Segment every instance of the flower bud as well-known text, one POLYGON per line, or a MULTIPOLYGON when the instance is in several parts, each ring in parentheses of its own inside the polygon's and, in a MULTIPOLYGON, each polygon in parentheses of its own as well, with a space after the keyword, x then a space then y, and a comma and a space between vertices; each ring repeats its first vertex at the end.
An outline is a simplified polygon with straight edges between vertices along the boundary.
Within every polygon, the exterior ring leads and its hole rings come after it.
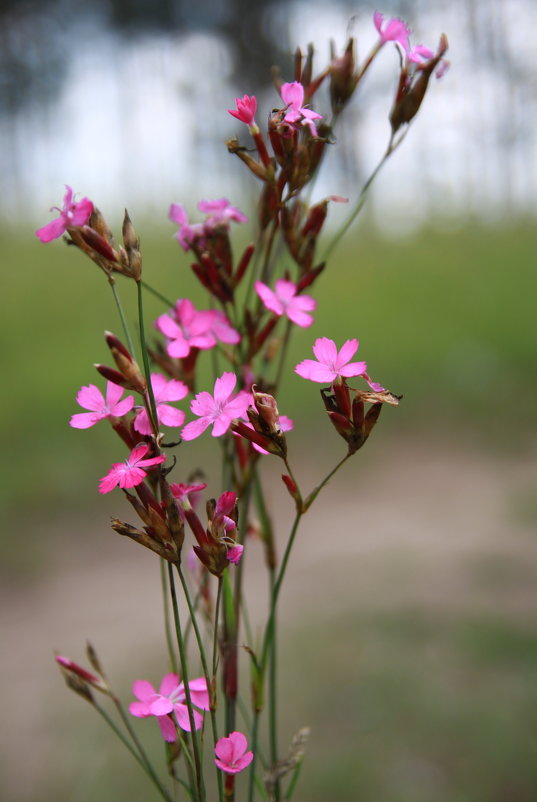
POLYGON ((105 332, 105 339, 108 346, 116 363, 117 368, 129 385, 122 383, 122 386, 130 386, 130 388, 142 394, 147 391, 147 383, 139 367, 128 350, 124 345, 115 335, 110 332, 105 332))

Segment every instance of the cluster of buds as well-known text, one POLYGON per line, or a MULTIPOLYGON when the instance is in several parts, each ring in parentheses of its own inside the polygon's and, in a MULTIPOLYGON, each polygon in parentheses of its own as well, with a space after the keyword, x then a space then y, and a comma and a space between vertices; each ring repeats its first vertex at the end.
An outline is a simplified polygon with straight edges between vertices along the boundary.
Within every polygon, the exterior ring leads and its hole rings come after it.
POLYGON ((249 420, 249 424, 238 419, 231 424, 232 431, 251 442, 263 453, 271 453, 285 459, 287 452, 287 444, 282 426, 276 401, 274 397, 268 393, 257 391, 254 384, 252 390, 252 396, 255 408, 249 407, 246 412, 249 420))
POLYGON ((348 454, 352 455, 364 445, 377 421, 384 403, 394 406, 398 405, 402 397, 385 390, 379 392, 351 389, 354 396, 351 403, 351 390, 344 379, 335 381, 329 388, 322 388, 320 392, 328 415, 336 430, 348 445, 348 454), (369 409, 365 412, 365 403, 371 403, 369 409))
POLYGON ((198 202, 198 209, 206 215, 206 219, 201 223, 190 224, 186 211, 182 204, 174 203, 170 205, 169 218, 179 226, 176 237, 184 250, 193 252, 197 261, 192 264, 192 270, 202 285, 218 300, 223 304, 233 302, 235 289, 240 283, 250 263, 255 247, 251 244, 246 247, 235 268, 229 232, 230 222, 244 223, 248 218, 236 207, 231 205, 225 197, 217 200, 198 202))
POLYGON ((426 93, 431 76, 435 70, 438 79, 444 74, 449 65, 447 61, 443 58, 448 48, 448 41, 446 35, 442 33, 436 54, 424 46, 418 46, 407 50, 402 61, 399 81, 393 106, 390 113, 390 121, 394 135, 402 125, 409 124, 418 112, 426 93))
POLYGON ((149 549, 167 561, 177 565, 181 563, 181 551, 184 539, 184 524, 175 498, 162 471, 158 482, 162 501, 161 505, 144 482, 135 486, 136 496, 124 489, 125 496, 144 524, 143 530, 115 518, 112 519, 111 526, 117 533, 128 537, 149 549))
POLYGON ((213 575, 221 577, 230 563, 238 564, 242 554, 243 546, 237 543, 237 534, 238 510, 236 493, 230 491, 222 494, 217 500, 211 498, 206 505, 208 521, 207 528, 204 528, 186 493, 179 496, 178 500, 184 516, 190 527, 197 541, 194 550, 200 560, 213 575))

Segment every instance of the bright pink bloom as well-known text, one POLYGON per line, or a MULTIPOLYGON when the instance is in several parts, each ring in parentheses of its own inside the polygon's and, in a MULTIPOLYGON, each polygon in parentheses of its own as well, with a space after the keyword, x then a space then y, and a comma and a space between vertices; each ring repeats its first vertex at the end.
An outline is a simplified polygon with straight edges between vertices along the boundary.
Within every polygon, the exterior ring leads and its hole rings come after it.
MULTIPOLYGON (((184 423, 185 413, 169 405, 167 402, 182 400, 188 393, 188 388, 186 384, 178 380, 168 380, 161 374, 151 374, 151 381, 159 423, 172 427, 176 427, 180 426, 184 423)), ((134 429, 141 434, 146 435, 151 435, 152 431, 146 410, 142 408, 138 414, 134 422, 134 429)))
POLYGON ((371 388, 376 392, 381 392, 384 388, 378 383, 372 381, 367 373, 367 362, 349 362, 359 347, 358 341, 354 339, 346 341, 339 352, 333 340, 324 337, 316 340, 312 350, 318 361, 308 359, 304 360, 295 367, 295 372, 302 377, 319 383, 334 382, 339 377, 363 376, 371 388))
POLYGON ((110 492, 117 486, 121 488, 129 488, 139 485, 145 478, 147 474, 144 469, 165 462, 166 458, 164 455, 146 459, 142 459, 149 450, 149 445, 143 444, 133 448, 129 457, 125 462, 113 464, 111 469, 105 477, 101 478, 99 486, 99 492, 103 494, 110 492))
POLYGON ((185 521, 185 515, 182 504, 186 502, 192 507, 196 507, 200 493, 207 487, 207 483, 203 483, 195 485, 186 485, 182 483, 170 483, 170 489, 175 498, 179 501, 178 509, 180 517, 185 521))
MULTIPOLYGON (((140 717, 156 716, 164 739, 169 742, 177 741, 177 736, 173 715, 182 730, 189 732, 191 729, 184 685, 176 674, 171 673, 164 676, 158 693, 150 682, 143 680, 133 682, 132 691, 139 701, 129 704, 129 710, 132 715, 140 717)), ((209 710, 209 696, 205 678, 198 678, 192 680, 188 683, 192 704, 203 710, 209 710)), ((204 717, 197 711, 193 711, 195 730, 201 729, 204 717)))
POLYGON ((91 411, 87 413, 77 413, 70 418, 70 425, 75 428, 85 429, 108 417, 121 417, 129 412, 134 407, 134 398, 130 395, 120 401, 120 399, 125 389, 109 381, 107 381, 106 401, 101 392, 95 385, 83 386, 79 391, 76 398, 79 405, 91 411))
POLYGON ((401 45, 405 51, 408 51, 410 46, 409 43, 410 29, 404 21, 397 18, 388 18, 384 24, 385 19, 383 14, 377 11, 373 17, 374 24, 380 36, 380 42, 382 46, 389 41, 394 41, 401 45))
POLYGON ((255 288, 265 307, 279 316, 285 315, 290 320, 301 327, 309 327, 313 322, 313 317, 308 313, 316 308, 316 300, 306 295, 297 295, 297 285, 290 281, 278 279, 275 284, 275 293, 267 285, 260 281, 255 281, 255 288))
POLYGON ((43 243, 47 243, 59 237, 70 227, 77 227, 85 225, 88 221, 93 211, 93 204, 87 197, 78 202, 73 202, 73 190, 66 184, 66 190, 62 210, 58 207, 52 207, 51 211, 56 209, 61 215, 36 231, 36 235, 43 243))
POLYGON ((408 61, 419 64, 432 58, 434 58, 434 53, 430 49, 422 45, 418 45, 406 51, 406 57, 408 61))
POLYGON ((363 375, 368 368, 365 361, 351 363, 350 360, 358 349, 358 341, 354 339, 346 341, 339 352, 333 340, 324 337, 316 340, 312 350, 318 361, 307 359, 296 365, 295 372, 304 378, 320 383, 333 382, 339 377, 347 377, 363 375))
POLYGON ((255 126, 255 115, 257 108, 257 101, 255 96, 244 95, 242 98, 236 98, 236 110, 229 109, 228 112, 233 116, 249 126, 255 126))
POLYGON ((288 109, 283 120, 296 127, 300 124, 308 126, 313 137, 319 135, 313 120, 318 119, 323 119, 321 115, 303 106, 304 98, 304 88, 301 83, 296 81, 291 83, 284 83, 280 90, 281 96, 288 109))
POLYGON ((214 397, 207 391, 198 393, 192 402, 190 407, 192 412, 200 418, 196 421, 192 421, 185 426, 182 432, 183 440, 193 440, 202 434, 209 425, 213 424, 212 437, 220 436, 227 431, 233 419, 244 417, 250 402, 250 395, 244 391, 233 396, 233 392, 236 382, 236 375, 230 372, 224 372, 221 377, 216 379, 214 387, 214 397))
POLYGON ((229 737, 222 737, 217 743, 215 747, 215 752, 216 756, 215 760, 216 766, 226 773, 231 774, 239 773, 249 766, 253 759, 253 751, 246 751, 248 746, 246 736, 238 731, 230 733, 229 737))
POLYGON ((189 299, 179 299, 171 313, 173 317, 168 314, 161 315, 155 323, 156 328, 172 341, 167 346, 168 354, 173 357, 183 358, 188 356, 192 348, 205 349, 211 349, 216 343, 216 338, 211 329, 214 322, 214 314, 210 311, 198 311, 189 299))
POLYGON ((197 208, 202 212, 208 215, 204 223, 204 228, 206 232, 212 228, 219 225, 227 225, 230 221, 241 222, 247 222, 248 218, 244 214, 238 207, 232 206, 227 198, 223 198, 213 201, 200 201, 197 208))
POLYGON ((193 242, 197 239, 202 239, 204 235, 204 229, 203 224, 189 224, 188 217, 185 209, 182 204, 172 203, 169 210, 169 219, 179 225, 179 229, 175 236, 179 242, 184 251, 188 251, 193 242))

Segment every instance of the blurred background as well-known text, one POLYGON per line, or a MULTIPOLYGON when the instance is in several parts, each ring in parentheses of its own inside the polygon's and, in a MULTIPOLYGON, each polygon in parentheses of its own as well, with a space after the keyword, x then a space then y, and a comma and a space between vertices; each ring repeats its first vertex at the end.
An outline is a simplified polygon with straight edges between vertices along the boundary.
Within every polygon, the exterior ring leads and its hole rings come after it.
MULTIPOLYGON (((531 0, 453 0, 448 9, 438 0, 404 0, 378 9, 408 20, 415 42, 435 48, 441 31, 449 36, 451 69, 441 81, 434 81, 405 142, 379 175, 363 213, 318 285, 319 307, 314 328, 296 333, 289 366, 308 356, 314 337, 359 338, 372 375, 405 398, 398 409, 385 409, 370 441, 332 485, 303 529, 290 568, 282 625, 282 745, 306 723, 313 731, 296 799, 311 802, 534 802, 537 792, 537 598, 535 367, 536 233, 537 5, 531 0)), ((166 216, 171 200, 193 209, 200 198, 225 197, 251 211, 258 187, 225 149, 225 139, 242 132, 227 112, 237 95, 256 93, 263 114, 279 103, 269 75, 275 63, 290 80, 292 51, 315 43, 319 71, 328 60, 330 38, 340 53, 350 32, 357 37, 360 61, 376 41, 372 4, 343 2, 124 0, 2 2, 0 6, 0 234, 3 269, 2 356, 4 381, 1 567, 2 668, 1 799, 28 802, 146 801, 153 792, 94 712, 66 690, 51 658, 54 648, 82 662, 86 637, 94 643, 125 702, 134 678, 159 679, 165 663, 158 568, 152 557, 107 529, 110 514, 129 517, 121 497, 97 498, 97 481, 119 457, 106 425, 82 433, 67 426, 79 387, 97 380, 91 364, 109 359, 101 332, 119 329, 113 300, 99 270, 59 242, 43 247, 33 231, 50 220, 49 207, 61 203, 65 183, 96 202, 117 231, 126 204, 142 238, 145 273, 165 294, 205 302, 166 216)), ((354 199, 386 147, 399 62, 393 49, 384 48, 357 94, 317 183, 314 198, 336 193, 354 199)), ((290 373, 279 409, 296 420, 290 445, 306 488, 314 485, 344 450, 321 410, 317 390, 290 373)), ((284 541, 292 510, 279 484, 279 466, 266 459, 279 540, 284 541)), ((263 614, 261 549, 254 543, 248 565, 255 620, 263 614)), ((157 755, 157 730, 142 720, 137 729, 157 755)), ((213 453, 207 436, 193 458, 205 466, 213 453)), ((130 286, 121 287, 130 321, 136 318, 130 286)), ((164 311, 155 300, 147 300, 148 321, 164 311)), ((328 113, 327 97, 321 93, 315 109, 328 113)), ((336 224, 343 211, 330 208, 336 224)))

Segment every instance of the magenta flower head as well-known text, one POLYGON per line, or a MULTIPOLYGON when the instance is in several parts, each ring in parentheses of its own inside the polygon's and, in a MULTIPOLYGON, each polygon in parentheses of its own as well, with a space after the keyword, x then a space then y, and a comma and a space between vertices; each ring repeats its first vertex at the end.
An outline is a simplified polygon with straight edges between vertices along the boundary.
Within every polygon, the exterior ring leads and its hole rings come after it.
POLYGON ((214 385, 214 396, 205 391, 198 393, 191 403, 191 411, 200 418, 196 421, 192 421, 185 426, 182 432, 183 440, 192 440, 200 436, 209 425, 213 425, 212 436, 217 437, 223 435, 229 428, 233 419, 238 418, 244 418, 250 402, 250 395, 243 391, 234 396, 233 392, 236 382, 236 374, 229 372, 224 372, 221 377, 217 378, 214 385))
POLYGON ((51 211, 55 210, 60 213, 58 217, 36 231, 36 235, 42 243, 47 243, 61 236, 69 227, 78 227, 86 225, 93 211, 93 204, 87 197, 78 202, 73 201, 73 191, 67 184, 62 208, 56 207, 52 207, 51 211))
POLYGON ((197 239, 202 239, 204 235, 204 229, 202 223, 194 224, 190 224, 188 218, 187 212, 182 204, 172 203, 169 210, 169 219, 177 224, 179 228, 175 236, 181 246, 186 253, 192 245, 197 239))
POLYGON ((91 411, 86 413, 77 413, 70 418, 70 425, 75 428, 85 429, 108 417, 121 417, 129 412, 134 407, 134 398, 130 395, 120 401, 124 389, 110 381, 107 381, 106 401, 100 390, 94 385, 85 386, 80 389, 77 395, 76 400, 81 407, 91 411))
POLYGON ((113 464, 111 469, 105 477, 101 478, 99 485, 99 493, 104 494, 110 492, 117 486, 121 488, 128 488, 136 486, 142 483, 147 474, 144 469, 165 462, 166 458, 164 455, 146 459, 142 459, 149 450, 149 445, 143 444, 134 448, 126 461, 113 464))
POLYGON ((238 207, 231 205, 230 201, 226 198, 216 199, 218 200, 206 201, 203 200, 198 203, 198 209, 202 212, 208 215, 203 225, 206 234, 213 228, 220 225, 228 225, 230 221, 241 222, 247 222, 248 218, 244 214, 238 207))
POLYGON ((402 20, 397 18, 390 18, 385 21, 384 15, 377 11, 373 17, 374 24, 380 36, 380 46, 384 45, 386 42, 393 41, 397 43, 407 52, 410 46, 409 43, 410 29, 406 23, 402 20))
POLYGON ((253 751, 246 751, 248 746, 246 736, 238 731, 230 733, 229 737, 222 737, 217 743, 215 747, 215 752, 216 756, 215 761, 217 767, 227 774, 235 774, 240 772, 249 766, 253 759, 253 751))
POLYGON ((300 83, 296 81, 291 83, 284 83, 281 87, 280 92, 282 99, 288 108, 283 120, 296 128, 300 125, 306 125, 309 129, 312 136, 319 136, 313 120, 322 119, 321 115, 303 106, 304 98, 304 86, 300 83))
POLYGON ((297 295, 297 286, 293 282, 282 279, 278 279, 275 283, 275 291, 271 290, 267 285, 260 281, 255 281, 255 288, 265 307, 278 316, 284 315, 291 321, 301 327, 308 327, 312 324, 314 319, 309 313, 316 308, 316 300, 306 295, 297 295))
POLYGON ((255 116, 257 108, 257 101, 255 96, 244 95, 242 98, 235 98, 236 109, 228 109, 228 113, 242 122, 246 124, 251 128, 257 129, 257 126, 255 122, 255 116))
MULTIPOLYGON (((181 381, 172 379, 168 380, 161 374, 151 374, 151 381, 159 424, 174 427, 182 426, 185 418, 184 412, 171 406, 166 402, 182 400, 188 393, 188 386, 181 381)), ((152 431, 146 409, 141 409, 134 422, 134 429, 142 435, 151 435, 152 431)))
MULTIPOLYGON (((138 680, 133 683, 132 690, 138 701, 132 702, 129 707, 130 713, 137 717, 147 717, 152 715, 156 717, 164 739, 169 742, 173 742, 177 740, 175 721, 183 731, 191 732, 191 727, 186 698, 184 683, 180 683, 177 674, 171 673, 164 676, 158 693, 151 683, 145 680, 138 680)), ((209 710, 209 696, 205 678, 198 678, 192 680, 188 683, 192 704, 202 710, 209 710)), ((204 716, 194 709, 193 714, 195 730, 201 729, 204 716)))

